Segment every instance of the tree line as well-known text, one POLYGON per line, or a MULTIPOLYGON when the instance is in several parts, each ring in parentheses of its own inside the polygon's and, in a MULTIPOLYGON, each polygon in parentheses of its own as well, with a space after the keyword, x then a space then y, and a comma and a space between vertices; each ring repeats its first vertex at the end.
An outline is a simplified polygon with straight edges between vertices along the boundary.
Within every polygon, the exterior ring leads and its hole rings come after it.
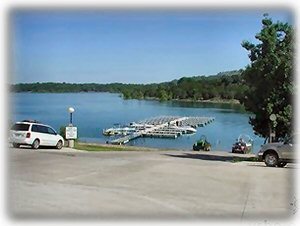
POLYGON ((238 100, 242 98, 247 87, 247 85, 243 79, 242 70, 234 70, 236 71, 221 72, 216 75, 206 76, 183 77, 177 80, 170 81, 170 82, 146 84, 134 84, 112 83, 108 84, 86 83, 82 84, 72 83, 55 83, 51 82, 43 83, 22 83, 11 85, 11 92, 23 92, 46 93, 86 92, 102 92, 121 93, 124 99, 145 99, 150 98, 159 99, 160 101, 173 100, 178 100, 182 99, 195 101, 202 100, 208 100, 212 99, 227 100, 237 99, 238 100))

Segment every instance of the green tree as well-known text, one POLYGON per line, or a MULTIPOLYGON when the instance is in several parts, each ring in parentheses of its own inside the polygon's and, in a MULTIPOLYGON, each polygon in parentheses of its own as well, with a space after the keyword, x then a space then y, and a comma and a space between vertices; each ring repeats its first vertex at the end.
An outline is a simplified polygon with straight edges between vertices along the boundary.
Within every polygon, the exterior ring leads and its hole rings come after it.
POLYGON ((293 88, 292 83, 293 61, 293 30, 290 24, 280 22, 274 23, 265 13, 262 23, 262 29, 255 37, 259 40, 259 44, 253 44, 247 41, 243 41, 242 45, 249 53, 251 64, 247 66, 243 74, 245 81, 249 87, 246 92, 242 101, 246 109, 255 115, 249 118, 249 122, 253 127, 254 131, 259 135, 263 137, 268 137, 269 133, 269 128, 272 126, 275 130, 277 139, 285 136, 291 133, 292 123, 292 100, 293 88), (270 121, 269 116, 274 113, 277 118, 274 124, 270 121))
POLYGON ((126 99, 131 99, 132 97, 130 90, 126 89, 124 89, 122 93, 123 94, 123 98, 126 99))
POLYGON ((162 89, 160 90, 159 91, 159 100, 161 101, 165 101, 169 100, 169 96, 167 92, 163 89, 162 89))

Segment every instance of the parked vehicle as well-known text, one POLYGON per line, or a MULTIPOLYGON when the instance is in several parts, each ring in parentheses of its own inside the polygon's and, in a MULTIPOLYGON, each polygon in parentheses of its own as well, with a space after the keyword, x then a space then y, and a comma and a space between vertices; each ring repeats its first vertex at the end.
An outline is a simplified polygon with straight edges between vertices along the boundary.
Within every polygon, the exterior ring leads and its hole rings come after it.
POLYGON ((33 149, 37 149, 41 146, 53 146, 57 148, 57 149, 61 149, 63 147, 64 143, 64 139, 51 127, 47 125, 42 124, 36 121, 29 120, 25 120, 21 122, 17 122, 11 127, 10 131, 9 142, 12 143, 13 147, 17 148, 21 145, 30 145, 33 149))
POLYGON ((287 137, 287 138, 282 141, 284 142, 269 143, 264 145, 263 144, 261 149, 258 153, 258 157, 260 161, 264 161, 266 165, 266 166, 273 167, 277 166, 278 167, 283 167, 288 163, 294 162, 296 157, 295 153, 294 152, 294 144, 295 138, 294 136, 292 137, 287 137))
POLYGON ((233 145, 232 148, 232 153, 241 153, 243 154, 250 153, 252 149, 253 140, 251 139, 249 135, 241 134, 233 145))
POLYGON ((196 151, 201 151, 199 150, 206 151, 210 151, 211 149, 211 145, 206 138, 205 135, 202 135, 198 141, 193 145, 193 150, 196 151))

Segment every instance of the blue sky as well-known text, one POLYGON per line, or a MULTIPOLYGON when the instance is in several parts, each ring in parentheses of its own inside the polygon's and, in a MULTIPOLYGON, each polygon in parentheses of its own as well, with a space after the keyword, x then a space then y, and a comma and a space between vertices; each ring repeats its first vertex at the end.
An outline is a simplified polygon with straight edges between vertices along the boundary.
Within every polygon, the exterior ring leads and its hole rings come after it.
POLYGON ((244 68, 249 62, 246 51, 241 47, 242 40, 256 41, 254 35, 260 31, 262 15, 267 12, 274 21, 280 21, 292 23, 292 14, 287 11, 263 11, 253 10, 217 11, 190 11, 167 11, 126 10, 114 11, 105 10, 91 11, 45 11, 16 10, 11 12, 10 36, 12 68, 11 73, 13 83, 26 82, 60 82, 87 83, 91 82, 102 83, 120 82, 125 83, 147 83, 168 81, 184 76, 209 75, 224 71, 244 68))

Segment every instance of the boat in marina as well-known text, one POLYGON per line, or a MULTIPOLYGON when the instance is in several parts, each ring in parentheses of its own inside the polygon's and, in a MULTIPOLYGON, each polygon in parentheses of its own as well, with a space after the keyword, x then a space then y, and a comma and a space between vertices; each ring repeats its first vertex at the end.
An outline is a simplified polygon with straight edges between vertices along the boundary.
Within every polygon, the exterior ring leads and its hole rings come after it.
POLYGON ((149 124, 147 124, 143 123, 145 124, 132 122, 128 125, 132 128, 135 128, 137 130, 143 130, 145 129, 154 127, 154 125, 149 124))
POLYGON ((123 135, 127 135, 131 134, 135 132, 143 131, 147 129, 153 128, 154 126, 155 125, 137 123, 133 122, 132 121, 129 125, 121 126, 119 124, 115 124, 115 126, 111 128, 105 129, 103 131, 103 135, 108 136, 123 135))
POLYGON ((172 126, 168 128, 178 130, 182 132, 182 134, 192 134, 197 132, 198 131, 194 128, 190 126, 172 126))
MULTIPOLYGON (((154 125, 140 124, 135 123, 131 123, 130 126, 126 127, 119 127, 115 128, 115 127, 103 130, 103 135, 107 136, 122 135, 128 135, 135 132, 141 131, 155 127, 154 125)), ((198 131, 194 128, 190 126, 168 126, 160 129, 160 131, 176 131, 177 133, 184 134, 192 134, 197 132, 198 131)))
POLYGON ((126 126, 122 126, 114 127, 107 129, 103 130, 103 134, 107 136, 116 136, 116 138, 107 142, 114 144, 124 144, 134 139, 141 137, 146 137, 169 138, 176 138, 184 134, 194 134, 198 131, 196 129, 197 127, 206 125, 212 122, 215 119, 211 117, 194 117, 172 116, 159 116, 137 122, 132 122, 126 126))
POLYGON ((136 128, 132 127, 116 127, 118 128, 112 127, 114 128, 104 129, 103 131, 103 135, 107 136, 122 135, 127 135, 129 134, 137 131, 136 128))
POLYGON ((206 125, 212 122, 215 119, 211 117, 193 117, 171 116, 160 116, 148 119, 137 122, 131 122, 129 125, 121 127, 115 127, 103 130, 103 134, 107 136, 117 136, 114 140, 107 141, 108 143, 115 144, 123 144, 127 143, 131 140, 141 137, 173 138, 174 139, 184 134, 194 134, 198 131, 196 129, 197 127, 206 125))

